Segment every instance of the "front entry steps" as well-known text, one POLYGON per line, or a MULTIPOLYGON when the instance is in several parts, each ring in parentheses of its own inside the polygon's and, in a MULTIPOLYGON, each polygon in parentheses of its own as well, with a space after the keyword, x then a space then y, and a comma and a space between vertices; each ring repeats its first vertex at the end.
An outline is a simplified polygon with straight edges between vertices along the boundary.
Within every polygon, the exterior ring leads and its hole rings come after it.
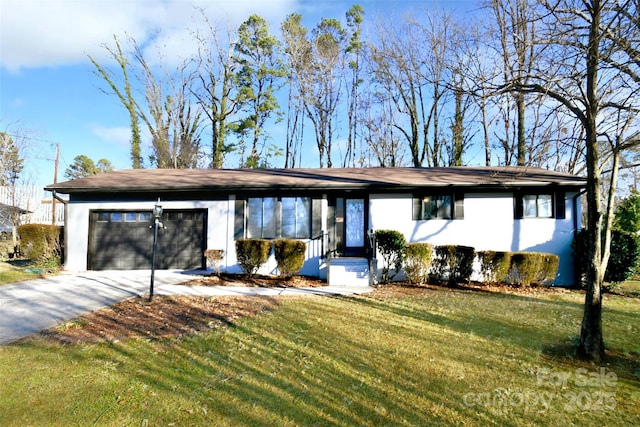
POLYGON ((332 258, 328 260, 327 284, 330 286, 370 286, 371 282, 371 274, 369 266, 369 262, 367 258, 341 257, 343 258, 332 258))

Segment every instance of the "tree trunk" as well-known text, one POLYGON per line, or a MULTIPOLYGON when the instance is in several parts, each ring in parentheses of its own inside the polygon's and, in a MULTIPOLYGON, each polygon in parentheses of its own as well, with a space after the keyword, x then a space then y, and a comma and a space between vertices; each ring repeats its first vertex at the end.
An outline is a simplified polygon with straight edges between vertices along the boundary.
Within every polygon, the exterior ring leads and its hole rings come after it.
POLYGON ((524 94, 518 92, 515 96, 515 100, 517 107, 517 121, 518 119, 517 127, 517 166, 526 166, 526 153, 527 145, 525 139, 525 103, 524 94))
POLYGON ((601 174, 598 162, 599 157, 597 141, 597 124, 596 120, 599 109, 597 86, 597 72, 600 59, 599 57, 601 4, 599 0, 594 0, 590 24, 589 43, 586 61, 586 95, 588 103, 584 120, 586 147, 587 185, 587 195, 588 209, 587 222, 589 241, 589 265, 587 269, 587 289, 578 350, 579 356, 599 363, 604 357, 604 346, 602 326, 602 287, 606 265, 603 248, 603 224, 601 212, 601 174))

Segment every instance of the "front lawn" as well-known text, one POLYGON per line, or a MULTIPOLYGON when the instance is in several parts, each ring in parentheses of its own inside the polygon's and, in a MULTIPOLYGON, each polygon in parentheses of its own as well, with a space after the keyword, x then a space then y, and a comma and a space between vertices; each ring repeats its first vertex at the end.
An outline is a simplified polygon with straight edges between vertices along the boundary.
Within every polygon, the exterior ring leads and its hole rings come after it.
POLYGON ((577 334, 582 316, 583 294, 564 290, 509 293, 425 288, 417 292, 391 287, 361 297, 306 297, 277 299, 269 311, 253 317, 235 319, 225 324, 213 321, 209 332, 181 338, 139 339, 66 345, 39 336, 0 348, 0 426, 47 425, 154 426, 243 425, 354 425, 447 425, 636 425, 640 415, 640 300, 611 294, 605 296, 604 326, 609 358, 601 367, 572 359, 572 341, 577 334))
POLYGON ((624 282, 615 288, 614 292, 627 296, 640 297, 640 280, 629 280, 624 282))
POLYGON ((11 284, 27 280, 35 279, 42 276, 29 260, 20 260, 18 261, 0 261, 0 285, 11 284))

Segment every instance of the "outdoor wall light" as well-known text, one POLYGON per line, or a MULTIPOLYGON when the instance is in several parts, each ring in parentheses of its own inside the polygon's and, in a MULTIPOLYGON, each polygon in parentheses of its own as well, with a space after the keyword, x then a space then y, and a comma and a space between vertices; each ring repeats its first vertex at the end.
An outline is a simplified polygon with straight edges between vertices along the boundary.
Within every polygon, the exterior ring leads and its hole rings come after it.
POLYGON ((159 220, 162 215, 163 211, 163 209, 161 205, 156 204, 153 209, 153 214, 157 222, 159 220))

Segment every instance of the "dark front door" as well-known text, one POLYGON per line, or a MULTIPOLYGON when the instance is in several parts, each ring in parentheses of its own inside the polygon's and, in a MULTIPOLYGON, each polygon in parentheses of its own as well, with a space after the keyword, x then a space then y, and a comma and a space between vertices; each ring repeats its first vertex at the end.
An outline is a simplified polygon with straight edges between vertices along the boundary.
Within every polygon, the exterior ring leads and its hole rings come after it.
POLYGON ((364 197, 358 197, 356 198, 344 198, 344 240, 343 247, 344 256, 364 256, 365 252, 368 208, 367 210, 368 199, 364 197))

